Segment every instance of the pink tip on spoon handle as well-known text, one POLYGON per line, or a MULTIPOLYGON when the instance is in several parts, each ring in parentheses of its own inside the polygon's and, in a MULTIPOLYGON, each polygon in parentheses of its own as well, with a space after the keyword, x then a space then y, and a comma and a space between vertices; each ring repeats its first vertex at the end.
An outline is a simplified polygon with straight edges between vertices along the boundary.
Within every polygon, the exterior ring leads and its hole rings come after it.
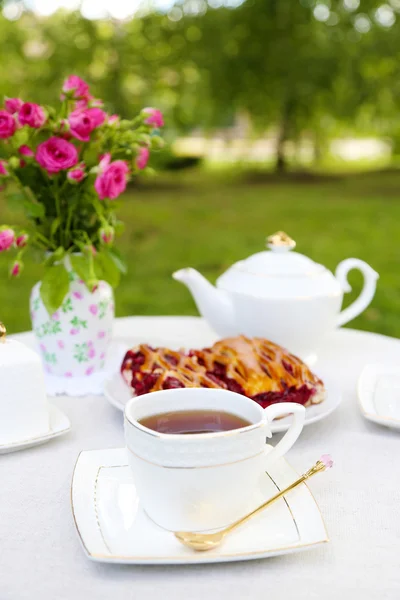
POLYGON ((334 463, 333 462, 332 458, 329 454, 325 454, 321 456, 320 461, 324 464, 326 469, 332 468, 334 463))

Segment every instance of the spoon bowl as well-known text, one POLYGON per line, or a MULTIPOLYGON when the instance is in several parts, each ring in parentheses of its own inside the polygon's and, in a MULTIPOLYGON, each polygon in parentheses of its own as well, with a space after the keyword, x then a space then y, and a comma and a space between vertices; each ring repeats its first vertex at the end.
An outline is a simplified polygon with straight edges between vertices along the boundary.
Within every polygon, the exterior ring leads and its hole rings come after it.
POLYGON ((175 537, 184 545, 194 550, 199 552, 212 550, 220 545, 226 535, 238 527, 246 522, 276 501, 290 491, 317 473, 324 471, 332 467, 333 461, 329 455, 323 455, 319 461, 298 479, 251 512, 223 529, 214 533, 179 532, 175 532, 175 537))
POLYGON ((224 531, 213 533, 207 533, 181 532, 175 532, 175 537, 184 545, 194 550, 199 551, 206 551, 214 549, 220 545, 224 537, 225 533, 224 531))

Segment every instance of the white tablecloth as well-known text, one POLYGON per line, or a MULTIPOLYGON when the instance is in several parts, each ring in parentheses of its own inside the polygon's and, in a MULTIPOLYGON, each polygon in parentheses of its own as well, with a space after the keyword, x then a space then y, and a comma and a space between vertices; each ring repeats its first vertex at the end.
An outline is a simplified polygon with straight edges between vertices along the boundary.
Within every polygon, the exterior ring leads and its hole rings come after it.
MULTIPOLYGON (((72 430, 67 436, 36 448, 0 457, 0 600, 195 600, 228 598, 232 600, 275 598, 281 600, 396 599, 400 598, 400 433, 366 422, 359 411, 355 389, 358 375, 366 362, 387 362, 400 365, 400 342, 391 338, 343 329, 334 334, 320 355, 319 365, 336 376, 344 395, 342 406, 327 419, 306 428, 287 459, 301 473, 323 453, 331 453, 335 461, 334 469, 313 479, 310 485, 323 513, 331 542, 303 553, 250 562, 184 567, 158 566, 135 567, 91 563, 84 555, 74 527, 70 506, 70 487, 72 471, 80 450, 124 446, 122 415, 101 397, 68 398, 60 396, 53 401, 71 418, 72 430)), ((193 346, 213 342, 214 336, 200 318, 123 318, 116 322, 115 336, 128 344, 139 340, 178 345, 190 335, 193 346)), ((30 334, 24 334, 19 338, 30 343, 30 334)))

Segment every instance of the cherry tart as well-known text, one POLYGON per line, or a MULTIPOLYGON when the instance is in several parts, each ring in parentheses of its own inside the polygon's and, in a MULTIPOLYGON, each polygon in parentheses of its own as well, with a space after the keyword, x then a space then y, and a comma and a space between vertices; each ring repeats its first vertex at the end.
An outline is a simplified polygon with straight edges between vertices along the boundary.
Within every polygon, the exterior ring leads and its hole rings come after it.
POLYGON ((259 403, 264 408, 277 402, 295 402, 307 406, 321 402, 325 396, 323 382, 313 374, 304 362, 289 353, 280 346, 261 338, 249 338, 240 336, 220 340, 211 347, 199 350, 175 351, 165 348, 154 348, 145 344, 140 345, 127 352, 122 363, 121 374, 137 395, 159 390, 186 387, 201 387, 226 389, 245 395, 259 403))

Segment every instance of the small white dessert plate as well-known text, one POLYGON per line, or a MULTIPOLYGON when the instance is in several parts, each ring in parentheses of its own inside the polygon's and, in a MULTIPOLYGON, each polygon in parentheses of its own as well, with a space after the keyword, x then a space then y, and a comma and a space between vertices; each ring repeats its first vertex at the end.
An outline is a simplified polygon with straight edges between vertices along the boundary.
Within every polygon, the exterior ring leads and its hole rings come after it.
MULTIPOLYGON (((156 525, 145 513, 136 492, 134 481, 127 459, 125 448, 94 451, 84 451, 79 455, 74 471, 71 489, 71 506, 77 531, 88 558, 101 562, 132 564, 188 564, 224 562, 263 558, 300 551, 328 541, 328 537, 320 510, 308 487, 304 483, 228 536, 221 546, 208 552, 198 553, 184 546, 169 532, 156 525)), ((261 488, 254 491, 254 507, 294 481, 298 476, 284 459, 279 459, 262 480, 261 488)))
POLYGON ((5 454, 28 448, 45 443, 52 439, 67 433, 71 427, 70 422, 66 415, 58 408, 50 403, 49 405, 49 412, 50 430, 45 434, 27 439, 6 444, 0 444, 0 454, 5 454))
MULTIPOLYGON (((335 383, 324 376, 323 379, 326 391, 326 397, 322 403, 307 407, 304 425, 308 425, 319 421, 327 417, 340 405, 342 398, 341 391, 335 383)), ((121 374, 117 371, 111 378, 106 381, 104 388, 104 394, 110 403, 119 410, 124 411, 125 406, 132 396, 132 391, 125 382, 121 374)), ((271 425, 271 429, 272 433, 286 432, 289 429, 291 421, 291 417, 290 416, 274 421, 271 425)))
POLYGON ((358 398, 361 411, 365 418, 369 420, 384 426, 400 430, 400 368, 396 366, 373 364, 365 366, 359 378, 358 385, 358 398))

